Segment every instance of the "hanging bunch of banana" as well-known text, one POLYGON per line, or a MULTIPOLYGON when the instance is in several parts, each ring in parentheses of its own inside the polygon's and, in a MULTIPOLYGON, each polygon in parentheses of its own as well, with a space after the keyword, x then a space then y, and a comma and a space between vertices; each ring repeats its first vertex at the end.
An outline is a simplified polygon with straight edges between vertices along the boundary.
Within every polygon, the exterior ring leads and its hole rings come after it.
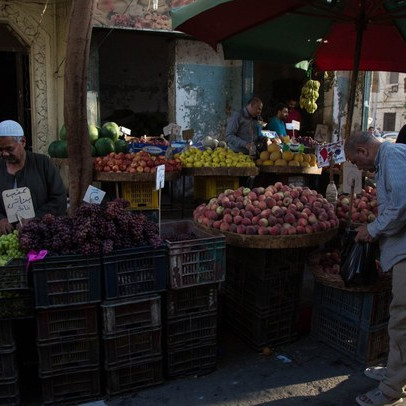
POLYGON ((302 89, 299 103, 301 108, 306 109, 308 113, 313 114, 317 110, 317 106, 316 101, 319 96, 319 92, 318 91, 320 86, 320 82, 316 80, 309 79, 305 84, 302 89))

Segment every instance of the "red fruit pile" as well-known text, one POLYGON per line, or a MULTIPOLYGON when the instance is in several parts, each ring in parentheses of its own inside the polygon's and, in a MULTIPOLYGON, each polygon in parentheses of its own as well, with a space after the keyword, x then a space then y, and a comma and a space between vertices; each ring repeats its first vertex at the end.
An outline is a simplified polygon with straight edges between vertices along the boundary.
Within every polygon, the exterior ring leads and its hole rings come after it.
MULTIPOLYGON (((353 201, 353 205, 351 214, 351 218, 352 222, 359 223, 368 223, 374 221, 377 215, 378 211, 376 193, 376 189, 371 187, 367 187, 362 190, 361 194, 356 196, 353 201)), ((350 209, 350 195, 340 195, 336 207, 337 217, 340 219, 348 220, 348 213, 350 209)))
POLYGON ((134 137, 132 140, 133 143, 146 144, 148 145, 165 146, 169 145, 169 143, 165 138, 161 137, 134 137))
POLYGON ((334 210, 334 206, 321 195, 307 187, 291 187, 278 182, 266 188, 260 187, 252 189, 241 187, 236 190, 226 190, 217 197, 210 200, 207 204, 203 204, 197 207, 194 212, 194 220, 204 226, 241 234, 256 235, 282 235, 309 234, 327 230, 338 226, 338 220, 334 210))
POLYGON ((136 153, 111 153, 104 157, 97 157, 94 161, 94 167, 96 171, 105 172, 116 172, 139 173, 155 173, 157 166, 164 164, 166 172, 179 171, 181 170, 181 163, 179 159, 167 159, 163 156, 155 156, 145 151, 141 151, 136 153))
POLYGON ((337 250, 334 250, 320 254, 317 258, 317 262, 315 265, 319 267, 322 271, 328 274, 339 274, 340 268, 340 252, 337 250))

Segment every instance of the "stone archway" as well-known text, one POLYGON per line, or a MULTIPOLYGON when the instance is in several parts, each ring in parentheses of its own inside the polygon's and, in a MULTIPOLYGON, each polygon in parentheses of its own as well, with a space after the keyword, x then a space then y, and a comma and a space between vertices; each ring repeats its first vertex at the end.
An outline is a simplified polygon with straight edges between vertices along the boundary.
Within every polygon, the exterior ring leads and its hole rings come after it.
POLYGON ((26 43, 29 48, 30 67, 31 105, 32 111, 31 118, 32 122, 33 148, 36 152, 47 153, 49 126, 49 114, 48 107, 49 87, 50 51, 49 38, 42 28, 38 26, 38 21, 31 16, 25 13, 16 5, 9 4, 0 6, 0 22, 8 24, 21 39, 26 43))

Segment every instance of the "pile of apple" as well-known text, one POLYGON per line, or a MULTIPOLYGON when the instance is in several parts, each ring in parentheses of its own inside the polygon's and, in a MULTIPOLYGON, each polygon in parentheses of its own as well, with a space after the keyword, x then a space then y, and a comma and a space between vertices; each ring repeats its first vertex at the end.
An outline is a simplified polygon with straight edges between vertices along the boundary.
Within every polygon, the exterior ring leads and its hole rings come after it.
POLYGON ((114 172, 121 173, 119 172, 134 173, 155 173, 157 166, 164 164, 166 172, 181 171, 181 163, 179 159, 168 159, 163 156, 156 156, 144 151, 141 151, 136 153, 111 153, 104 157, 97 157, 94 161, 94 167, 96 171, 103 172, 114 172))
POLYGON ((306 187, 293 187, 278 182, 265 188, 257 187, 252 189, 241 187, 236 190, 227 189, 216 198, 212 198, 208 203, 202 204, 196 208, 193 214, 195 221, 207 227, 218 229, 224 232, 253 235, 282 235, 309 234, 323 231, 338 227, 338 219, 334 210, 334 206, 330 203, 320 194, 306 187))
POLYGON ((151 145, 160 146, 165 146, 169 145, 169 142, 162 136, 158 137, 136 137, 132 138, 132 142, 134 143, 151 145))
MULTIPOLYGON (((359 223, 369 223, 375 220, 378 212, 376 192, 376 189, 369 186, 362 190, 361 194, 354 196, 352 209, 351 214, 351 218, 352 222, 359 223)), ((348 213, 350 209, 350 195, 340 195, 337 201, 336 209, 337 217, 340 219, 348 220, 348 213)))
POLYGON ((338 249, 333 249, 333 250, 320 253, 317 254, 312 258, 310 260, 311 265, 316 267, 325 273, 329 274, 333 274, 337 275, 340 271, 340 263, 341 257, 340 253, 338 249))

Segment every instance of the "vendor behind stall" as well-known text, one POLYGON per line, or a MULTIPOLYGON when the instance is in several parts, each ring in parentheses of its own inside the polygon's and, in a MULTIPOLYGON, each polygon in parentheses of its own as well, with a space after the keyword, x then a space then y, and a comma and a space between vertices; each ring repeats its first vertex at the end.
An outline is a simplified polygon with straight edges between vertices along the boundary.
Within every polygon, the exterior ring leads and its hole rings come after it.
POLYGON ((273 131, 277 133, 281 140, 282 141, 283 141, 283 137, 287 135, 285 123, 288 116, 288 108, 286 104, 284 103, 278 103, 276 107, 276 111, 274 116, 271 118, 266 127, 267 130, 273 131))
MULTIPOLYGON (((30 152, 25 150, 26 141, 23 130, 20 124, 11 120, 0 121, 0 193, 6 190, 22 187, 28 187, 30 191, 34 210, 37 218, 49 213, 56 215, 62 215, 66 214, 67 204, 67 194, 61 178, 56 168, 50 159, 44 155, 30 152)), ((12 232, 14 228, 14 224, 9 224, 3 200, 4 199, 0 198, 0 235, 12 232)))
POLYGON ((232 113, 227 122, 226 133, 226 138, 228 146, 235 152, 242 152, 253 156, 256 155, 256 146, 258 141, 259 129, 263 126, 258 122, 263 106, 262 101, 257 97, 253 97, 248 102, 246 106, 239 111, 232 113))

